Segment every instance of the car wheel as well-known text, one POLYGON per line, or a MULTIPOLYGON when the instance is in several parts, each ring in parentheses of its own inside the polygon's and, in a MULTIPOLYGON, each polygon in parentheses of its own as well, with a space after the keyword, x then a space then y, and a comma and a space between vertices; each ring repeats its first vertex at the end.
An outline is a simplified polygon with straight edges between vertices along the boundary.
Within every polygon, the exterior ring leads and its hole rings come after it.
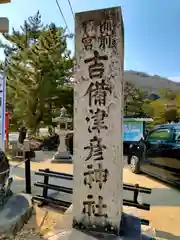
POLYGON ((140 165, 139 158, 137 156, 133 155, 132 154, 130 161, 130 163, 131 171, 136 174, 140 173, 140 165))

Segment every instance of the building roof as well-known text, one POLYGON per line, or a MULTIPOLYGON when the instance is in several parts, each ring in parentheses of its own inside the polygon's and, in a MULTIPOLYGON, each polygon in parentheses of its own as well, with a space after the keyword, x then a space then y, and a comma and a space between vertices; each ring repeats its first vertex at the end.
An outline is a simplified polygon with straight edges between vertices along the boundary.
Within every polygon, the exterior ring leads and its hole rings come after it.
POLYGON ((167 124, 164 124, 156 126, 155 128, 172 128, 179 129, 180 127, 180 123, 171 123, 167 124))
POLYGON ((138 118, 134 117, 124 117, 124 120, 134 121, 141 122, 152 122, 153 120, 153 118, 149 118, 143 117, 145 118, 141 117, 143 118, 139 117, 140 118, 136 117, 138 118))

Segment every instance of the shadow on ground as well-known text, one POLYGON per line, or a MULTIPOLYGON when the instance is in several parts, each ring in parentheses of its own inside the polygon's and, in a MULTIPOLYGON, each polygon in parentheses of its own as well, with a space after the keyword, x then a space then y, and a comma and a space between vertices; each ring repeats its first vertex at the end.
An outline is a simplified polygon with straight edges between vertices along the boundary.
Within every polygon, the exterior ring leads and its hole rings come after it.
POLYGON ((149 196, 147 195, 142 198, 146 200, 150 203, 151 206, 169 206, 180 207, 180 190, 175 189, 171 188, 154 188, 153 187, 152 192, 149 196))
POLYGON ((156 237, 160 238, 164 238, 166 240, 180 240, 180 236, 176 236, 170 233, 165 232, 156 230, 156 237))
MULTIPOLYGON (((151 206, 159 206, 176 207, 180 207, 180 190, 179 190, 172 188, 152 188, 152 193, 150 194, 145 194, 141 193, 139 194, 140 198, 140 202, 141 201, 145 203, 149 203, 151 206)), ((123 192, 123 198, 129 200, 133 200, 133 193, 129 191, 125 190, 123 192)))
MULTIPOLYGON (((142 175, 152 180, 164 185, 164 187, 160 188, 150 188, 152 189, 152 193, 150 195, 144 194, 143 197, 143 201, 144 199, 147 201, 152 205, 150 206, 179 206, 180 208, 180 188, 175 187, 173 184, 170 184, 155 178, 146 174, 142 173, 141 175, 142 175)), ((179 238, 180 240, 180 237, 179 238)))
MULTIPOLYGON (((142 173, 137 175, 137 179, 143 176, 152 181, 159 183, 162 187, 154 188, 155 187, 151 188, 150 186, 146 186, 140 183, 139 184, 144 187, 149 187, 152 189, 152 193, 150 195, 148 194, 139 194, 143 197, 140 198, 146 203, 150 203, 151 206, 165 206, 169 207, 172 206, 176 207, 180 207, 180 188, 176 187, 172 184, 170 184, 156 178, 145 173, 142 173)), ((126 191, 124 191, 124 194, 125 198, 130 199, 130 197, 128 197, 132 195, 126 191)), ((127 164, 127 160, 125 159, 124 158, 125 165, 124 163, 124 168, 129 170, 131 172, 127 164)), ((130 182, 131 184, 133 183, 131 182, 130 182)), ((180 240, 180 236, 179 239, 180 240)))

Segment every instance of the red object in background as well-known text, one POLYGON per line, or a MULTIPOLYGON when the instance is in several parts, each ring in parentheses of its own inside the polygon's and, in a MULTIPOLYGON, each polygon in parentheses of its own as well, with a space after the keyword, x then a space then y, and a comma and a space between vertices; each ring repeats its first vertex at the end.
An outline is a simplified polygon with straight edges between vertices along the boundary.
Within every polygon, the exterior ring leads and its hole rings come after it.
POLYGON ((9 114, 7 111, 5 114, 5 129, 6 143, 6 152, 8 152, 8 148, 9 138, 9 114))

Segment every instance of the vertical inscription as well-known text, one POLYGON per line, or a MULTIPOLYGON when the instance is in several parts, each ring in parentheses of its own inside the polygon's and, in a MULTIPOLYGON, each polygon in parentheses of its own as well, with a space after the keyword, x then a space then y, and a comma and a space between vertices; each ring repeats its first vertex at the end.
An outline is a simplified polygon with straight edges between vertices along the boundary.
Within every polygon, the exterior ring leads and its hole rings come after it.
POLYGON ((84 50, 89 51, 91 51, 93 47, 93 42, 96 38, 96 31, 95 22, 90 20, 91 21, 83 22, 82 27, 83 31, 82 42, 84 46, 84 50))
POLYGON ((83 208, 83 213, 88 215, 89 217, 93 215, 92 214, 97 217, 103 217, 107 218, 108 217, 106 213, 105 212, 105 211, 107 207, 107 205, 103 203, 103 198, 102 196, 98 196, 98 200, 97 205, 95 202, 93 198, 93 195, 88 195, 87 198, 87 200, 83 202, 84 207, 83 208))
MULTIPOLYGON (((105 61, 108 61, 108 55, 100 55, 96 49, 93 49, 93 43, 92 41, 96 40, 95 33, 98 32, 95 22, 91 21, 83 24, 84 34, 89 38, 83 38, 82 41, 84 45, 85 50, 90 50, 94 54, 90 57, 85 59, 84 62, 87 66, 88 70, 89 84, 84 96, 88 96, 88 104, 90 108, 89 112, 91 116, 86 116, 85 119, 88 125, 88 130, 90 137, 88 146, 85 146, 84 149, 89 151, 88 156, 83 160, 88 161, 92 159, 92 164, 88 164, 87 167, 88 171, 84 172, 84 184, 89 186, 89 190, 93 188, 93 184, 98 184, 99 189, 102 190, 103 184, 107 182, 108 178, 108 170, 103 168, 103 151, 107 149, 107 146, 103 144, 103 140, 100 136, 101 131, 103 130, 107 131, 108 127, 105 122, 105 118, 109 118, 108 117, 107 111, 101 107, 106 107, 108 94, 111 95, 112 91, 111 86, 106 82, 104 77, 105 67, 105 61)), ((88 195, 87 198, 89 199, 83 202, 84 207, 82 212, 90 217, 92 214, 97 217, 108 217, 107 213, 104 212, 108 206, 105 204, 103 204, 103 197, 98 195, 98 204, 94 200, 94 195, 88 195), (96 212, 96 208, 99 210, 96 212)), ((111 20, 108 20, 100 22, 99 27, 100 36, 96 39, 99 43, 100 41, 99 48, 111 47, 110 41, 113 29, 113 25, 111 20)))
POLYGON ((108 113, 103 109, 98 108, 94 111, 91 109, 89 110, 90 116, 88 116, 87 115, 86 120, 88 124, 88 132, 91 133, 92 133, 93 130, 97 130, 98 133, 100 133, 101 129, 108 129, 108 127, 105 123, 105 118, 108 117, 108 113))
POLYGON ((97 105, 102 106, 100 105, 106 106, 106 103, 107 93, 111 94, 111 86, 107 85, 109 84, 104 81, 106 80, 101 79, 101 81, 96 81, 95 83, 91 82, 85 94, 85 96, 88 95, 89 99, 89 104, 90 108, 92 105, 92 101, 94 101, 94 105, 97 105))
POLYGON ((115 25, 112 19, 108 19, 103 21, 100 23, 100 36, 98 37, 99 47, 99 48, 104 50, 106 48, 112 48, 116 47, 115 30, 115 25))
MULTIPOLYGON (((121 21, 116 17, 120 13, 119 8, 110 9, 101 11, 99 15, 97 10, 96 12, 89 14, 91 17, 88 22, 84 12, 77 22, 76 27, 80 28, 78 39, 76 46, 81 56, 76 57, 79 61, 80 68, 76 73, 78 80, 75 86, 76 90, 83 98, 76 107, 83 115, 79 116, 80 121, 82 126, 82 139, 84 139, 79 146, 82 152, 77 155, 82 159, 80 160, 84 170, 80 176, 80 184, 83 183, 84 187, 81 185, 83 198, 77 212, 79 217, 74 216, 74 226, 80 224, 86 226, 93 226, 94 229, 98 226, 111 232, 117 233, 119 228, 121 207, 119 197, 121 198, 119 188, 121 188, 121 171, 119 162, 123 159, 117 159, 120 157, 119 148, 121 136, 120 129, 121 114, 119 108, 121 108, 121 100, 122 94, 119 94, 122 89, 115 89, 121 85, 116 83, 122 81, 118 71, 120 67, 118 58, 120 58, 119 53, 116 52, 117 48, 116 36, 118 32, 120 38, 120 31, 118 28, 118 21, 121 21), (115 125, 113 116, 117 116, 119 123, 115 125), (112 112, 111 105, 116 106, 112 112), (80 89, 80 82, 84 87, 80 89), (113 176, 117 181, 113 183, 113 176), (81 102, 83 107, 83 111, 81 111, 81 102), (117 70, 115 74, 113 69, 117 70)), ((81 137, 79 133, 81 126, 79 124, 79 130, 75 129, 80 142, 81 137)), ((75 171, 75 179, 77 179, 75 171)))
POLYGON ((93 166, 92 164, 88 165, 87 164, 87 169, 90 171, 84 172, 85 179, 84 177, 84 184, 89 186, 89 188, 92 188, 92 184, 94 181, 99 184, 99 189, 101 189, 103 185, 103 183, 105 183, 107 181, 108 171, 107 169, 103 169, 103 167, 102 163, 99 163, 98 166, 98 168, 93 170, 93 166))

